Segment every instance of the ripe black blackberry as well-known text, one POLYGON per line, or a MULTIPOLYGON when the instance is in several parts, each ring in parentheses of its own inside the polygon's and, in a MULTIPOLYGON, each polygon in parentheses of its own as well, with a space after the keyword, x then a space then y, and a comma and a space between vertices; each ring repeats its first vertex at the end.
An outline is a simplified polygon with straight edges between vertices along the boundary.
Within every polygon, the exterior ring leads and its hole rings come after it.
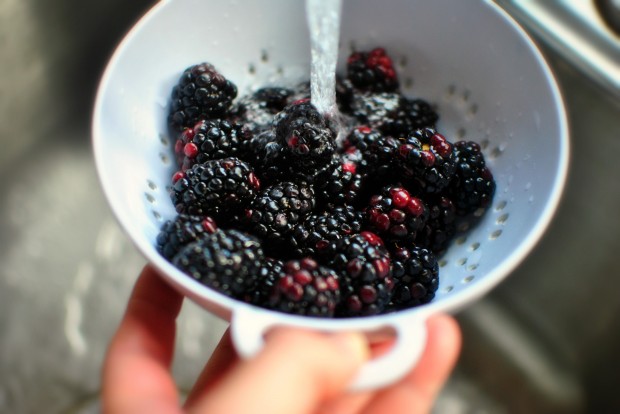
POLYGON ((398 150, 399 145, 398 141, 366 125, 362 125, 352 129, 343 141, 343 150, 355 163, 357 172, 375 181, 379 181, 384 178, 390 181, 396 167, 394 163, 396 151, 398 150), (355 150, 359 151, 357 154, 355 150))
POLYGON ((349 236, 360 232, 362 228, 363 218, 361 212, 350 206, 338 206, 330 209, 321 213, 308 216, 303 222, 295 226, 289 240, 290 246, 292 246, 294 257, 316 257, 317 251, 321 251, 321 255, 325 257, 336 252, 329 252, 329 248, 335 248, 334 242, 349 236))
POLYGON ((446 188, 454 176, 456 167, 456 158, 453 145, 442 135, 431 128, 424 128, 416 131, 405 138, 399 139, 400 145, 398 149, 396 162, 401 173, 411 181, 412 185, 424 193, 431 194, 439 193, 446 188))
POLYGON ((453 200, 456 207, 457 214, 461 216, 469 215, 475 213, 476 216, 481 216, 491 203, 495 190, 496 185, 492 173, 486 165, 485 159, 480 147, 477 143, 470 141, 460 141, 454 144, 456 172, 448 190, 449 195, 453 200))
POLYGON ((434 297, 439 284, 439 267, 436 257, 430 250, 418 247, 401 247, 392 252, 392 273, 394 281, 394 286, 391 305, 389 306, 398 310, 412 307, 430 302, 434 297))
POLYGON ((187 68, 181 76, 177 84, 172 91, 168 121, 171 131, 181 132, 186 128, 191 128, 201 119, 210 119, 223 117, 229 110, 233 101, 237 95, 237 86, 220 74, 210 63, 202 63, 187 68))
POLYGON ((174 258, 171 262, 182 271, 205 285, 233 298, 242 300, 256 288, 258 272, 264 259, 264 254, 260 243, 256 238, 235 230, 219 230, 185 246, 174 258))
POLYGON ((310 185, 304 182, 297 183, 289 182, 279 182, 263 189, 261 193, 254 199, 245 212, 245 221, 244 226, 253 234, 266 241, 265 247, 271 249, 267 252, 277 257, 282 255, 288 248, 285 244, 285 239, 297 224, 302 222, 312 211, 316 205, 314 191, 310 185))
POLYGON ((259 133, 271 127, 273 117, 287 106, 294 93, 291 89, 276 87, 265 87, 258 90, 251 94, 240 99, 233 109, 234 117, 239 123, 244 123, 253 133, 259 133))
POLYGON ((336 148, 334 132, 329 127, 327 121, 308 100, 300 100, 292 103, 274 117, 274 124, 276 136, 288 158, 294 163, 301 172, 311 174, 329 163, 336 148))
POLYGON ((255 287, 251 292, 247 292, 243 299, 245 302, 264 307, 268 307, 269 301, 272 296, 278 280, 283 272, 284 264, 282 260, 269 257, 265 257, 261 264, 256 276, 256 283, 255 287))
POLYGON ((260 189, 260 182, 248 164, 236 158, 227 158, 219 160, 211 160, 201 164, 196 164, 185 172, 175 174, 170 192, 172 201, 178 213, 182 213, 200 216, 211 216, 219 222, 221 220, 225 221, 238 212, 243 210, 255 197, 260 189))
POLYGON ((332 268, 339 273, 341 289, 341 301, 334 316, 345 317, 373 315, 381 313, 389 303, 392 297, 393 279, 391 273, 390 257, 381 239, 371 232, 362 232, 327 244, 317 252, 318 257, 322 257, 328 267, 332 268), (333 251, 329 258, 324 257, 325 251, 333 251))
POLYGON ((360 197, 362 189, 362 176, 356 172, 357 166, 355 163, 348 161, 339 155, 334 155, 333 161, 323 169, 316 173, 311 180, 315 190, 318 204, 325 206, 330 205, 336 206, 351 205, 355 205, 360 197))
POLYGON ((438 115, 429 103, 421 99, 408 98, 398 93, 385 93, 369 94, 355 94, 351 105, 352 114, 358 121, 380 131, 384 134, 397 138, 403 137, 420 128, 434 127, 438 119, 438 115))
POLYGON ((429 210, 429 217, 425 225, 417 234, 415 241, 416 245, 431 250, 434 254, 438 256, 445 252, 455 235, 457 230, 456 209, 450 198, 443 196, 437 197, 426 197, 425 200, 429 210))
POLYGON ((412 196, 405 188, 395 185, 388 185, 382 189, 380 193, 372 196, 364 214, 368 228, 376 233, 388 244, 396 243, 401 244, 412 243, 415 239, 418 231, 422 229, 426 223, 429 213, 428 208, 422 199, 412 196))
POLYGON ((382 92, 390 92, 398 90, 399 86, 398 78, 391 59, 383 48, 376 48, 367 52, 356 52, 350 55, 347 60, 347 77, 356 88, 363 91, 382 92))
POLYGON ((206 234, 211 234, 217 230, 217 226, 214 220, 209 217, 194 216, 182 214, 178 214, 174 219, 166 221, 161 228, 156 240, 156 247, 159 253, 169 261, 185 246, 200 239, 206 234))
POLYGON ((269 308, 291 314, 295 314, 320 317, 332 317, 340 300, 340 291, 339 278, 334 270, 321 266, 315 261, 309 258, 298 260, 292 260, 285 263, 283 271, 276 282, 275 287, 268 303, 269 308))
POLYGON ((252 137, 251 131, 245 126, 237 123, 219 119, 205 121, 204 119, 195 124, 193 128, 187 128, 180 134, 175 144, 175 153, 180 167, 183 172, 195 164, 201 164, 207 161, 232 157, 243 157, 244 143, 252 137))

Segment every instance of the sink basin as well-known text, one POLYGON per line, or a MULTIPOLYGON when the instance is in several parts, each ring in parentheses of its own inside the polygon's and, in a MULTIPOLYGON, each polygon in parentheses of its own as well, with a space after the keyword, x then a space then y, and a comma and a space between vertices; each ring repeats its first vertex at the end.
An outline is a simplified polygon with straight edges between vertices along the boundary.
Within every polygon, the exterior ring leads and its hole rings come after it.
MULTIPOLYGON (((0 111, 5 115, 0 123, 0 176, 0 324, 0 412, 23 413, 63 413, 98 412, 99 368, 109 339, 117 325, 133 283, 145 262, 119 229, 100 190, 90 147, 90 115, 95 88, 106 60, 126 30, 154 1, 84 3, 72 0, 49 2, 8 0, 0 9, 0 61, 4 62, 0 88, 0 111)), ((558 77, 569 109, 573 156, 566 193, 549 231, 531 256, 491 295, 457 316, 464 330, 464 349, 456 370, 440 397, 434 410, 439 413, 620 412, 620 399, 609 384, 619 383, 620 307, 616 292, 620 287, 615 256, 620 243, 619 193, 614 181, 620 174, 616 154, 620 153, 620 103, 549 49, 543 49, 558 77)), ((188 389, 224 330, 226 324, 187 301, 179 320, 178 346, 173 371, 182 390, 188 389)))

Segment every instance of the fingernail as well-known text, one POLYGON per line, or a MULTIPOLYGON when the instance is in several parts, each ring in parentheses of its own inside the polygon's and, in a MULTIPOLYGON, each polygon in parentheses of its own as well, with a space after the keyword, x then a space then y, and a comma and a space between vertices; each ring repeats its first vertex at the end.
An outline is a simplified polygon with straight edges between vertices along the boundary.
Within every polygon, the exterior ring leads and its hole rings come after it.
POLYGON ((357 361, 363 362, 369 359, 370 355, 370 351, 366 337, 363 334, 355 332, 342 332, 334 334, 330 337, 330 341, 335 345, 340 348, 343 355, 349 355, 357 361))

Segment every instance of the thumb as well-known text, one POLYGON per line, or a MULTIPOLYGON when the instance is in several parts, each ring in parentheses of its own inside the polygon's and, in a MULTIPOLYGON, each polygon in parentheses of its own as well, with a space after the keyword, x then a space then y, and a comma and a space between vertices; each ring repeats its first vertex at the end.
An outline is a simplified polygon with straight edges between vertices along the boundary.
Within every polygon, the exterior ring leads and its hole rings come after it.
POLYGON ((362 334, 350 333, 324 334, 292 328, 277 328, 268 334, 264 348, 257 356, 250 360, 240 361, 203 399, 196 402, 190 412, 211 413, 215 414, 230 413, 239 414, 261 412, 273 414, 298 414, 314 412, 321 403, 344 390, 361 365, 370 356, 366 339, 362 334))

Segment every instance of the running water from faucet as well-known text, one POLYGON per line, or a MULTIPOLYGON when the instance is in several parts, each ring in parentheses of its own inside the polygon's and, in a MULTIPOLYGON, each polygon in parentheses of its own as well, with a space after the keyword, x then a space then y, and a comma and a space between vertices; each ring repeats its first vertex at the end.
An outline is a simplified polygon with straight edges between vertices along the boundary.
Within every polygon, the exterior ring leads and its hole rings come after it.
POLYGON ((338 54, 342 0, 306 0, 306 12, 310 35, 311 51, 311 101, 318 111, 331 120, 339 133, 342 131, 341 118, 336 101, 336 70, 338 54))

